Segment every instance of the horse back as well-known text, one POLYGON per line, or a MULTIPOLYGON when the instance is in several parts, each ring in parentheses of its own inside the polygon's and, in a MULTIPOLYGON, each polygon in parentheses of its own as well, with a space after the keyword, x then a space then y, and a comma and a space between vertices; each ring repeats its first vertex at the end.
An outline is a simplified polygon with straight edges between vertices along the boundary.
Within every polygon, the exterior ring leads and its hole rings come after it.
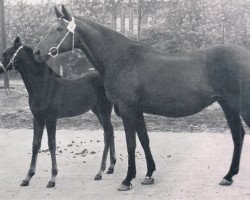
POLYGON ((64 117, 76 116, 84 113, 90 110, 97 103, 98 95, 98 89, 101 85, 101 79, 98 73, 94 72, 90 72, 80 77, 75 79, 61 79, 59 78, 56 84, 55 91, 56 89, 56 94, 53 102, 53 106, 57 108, 58 116, 59 118, 64 117))

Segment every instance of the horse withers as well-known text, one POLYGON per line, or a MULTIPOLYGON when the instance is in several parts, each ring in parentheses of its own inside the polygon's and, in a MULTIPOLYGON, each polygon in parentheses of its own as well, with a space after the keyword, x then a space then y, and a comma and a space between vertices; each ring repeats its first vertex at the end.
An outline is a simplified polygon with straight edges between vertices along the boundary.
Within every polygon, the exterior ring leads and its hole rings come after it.
POLYGON ((142 184, 151 184, 154 182, 152 177, 155 170, 155 163, 152 156, 149 144, 149 139, 144 120, 143 113, 147 113, 177 118, 192 115, 199 112, 208 106, 215 102, 219 103, 223 110, 233 137, 234 147, 233 159, 229 170, 220 183, 222 185, 230 185, 233 181, 233 176, 237 174, 239 170, 240 159, 243 141, 245 132, 242 125, 241 116, 249 127, 250 124, 250 52, 241 47, 229 45, 220 45, 202 49, 187 53, 177 54, 164 54, 147 45, 133 41, 112 29, 82 18, 73 16, 62 6, 62 13, 56 8, 55 13, 58 18, 45 37, 37 46, 34 51, 34 55, 37 61, 44 61, 51 57, 66 51, 70 51, 73 47, 81 49, 86 55, 95 68, 103 78, 105 89, 107 96, 112 103, 118 105, 124 125, 126 137, 128 156, 128 166, 127 175, 117 190, 130 190, 131 181, 136 175, 135 152, 136 145, 135 134, 137 133, 144 150, 147 163, 147 172, 142 184))
POLYGON ((56 158, 56 127, 57 119, 60 118, 71 117, 80 115, 90 110, 96 115, 104 130, 104 140, 105 144, 102 159, 100 170, 94 179, 99 181, 102 177, 102 173, 105 172, 107 155, 110 148, 110 166, 107 172, 109 174, 113 173, 116 160, 115 154, 114 135, 111 120, 112 105, 105 95, 102 78, 97 72, 92 70, 80 77, 75 79, 65 79, 56 74, 45 62, 39 63, 33 58, 33 51, 30 47, 22 46, 19 38, 16 39, 12 47, 6 49, 3 53, 3 68, 0 73, 14 68, 19 71, 21 75, 29 95, 29 103, 30 109, 33 115, 34 135, 33 139, 32 156, 30 168, 26 177, 20 186, 27 186, 30 180, 35 173, 38 152, 40 148, 44 127, 46 125, 48 136, 48 144, 51 155, 52 165, 52 176, 47 186, 48 187, 54 187, 56 177, 58 172, 56 158))

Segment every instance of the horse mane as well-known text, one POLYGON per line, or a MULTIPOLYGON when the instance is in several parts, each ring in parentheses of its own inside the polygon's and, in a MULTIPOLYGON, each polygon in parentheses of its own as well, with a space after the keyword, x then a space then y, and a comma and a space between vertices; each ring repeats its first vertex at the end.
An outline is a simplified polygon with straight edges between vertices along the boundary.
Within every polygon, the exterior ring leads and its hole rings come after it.
POLYGON ((103 25, 97 22, 95 22, 93 21, 80 16, 74 16, 76 19, 85 21, 86 23, 87 21, 87 24, 96 26, 100 28, 101 28, 101 30, 111 31, 116 34, 120 36, 124 39, 131 41, 129 38, 128 38, 123 34, 117 31, 116 31, 113 29, 109 27, 103 25))
POLYGON ((57 77, 63 77, 61 76, 55 72, 54 71, 45 61, 41 62, 41 63, 36 61, 33 55, 33 50, 32 48, 28 46, 24 46, 24 48, 28 53, 30 57, 31 60, 32 58, 32 61, 38 65, 41 65, 42 67, 46 67, 48 70, 50 74, 51 75, 57 77))

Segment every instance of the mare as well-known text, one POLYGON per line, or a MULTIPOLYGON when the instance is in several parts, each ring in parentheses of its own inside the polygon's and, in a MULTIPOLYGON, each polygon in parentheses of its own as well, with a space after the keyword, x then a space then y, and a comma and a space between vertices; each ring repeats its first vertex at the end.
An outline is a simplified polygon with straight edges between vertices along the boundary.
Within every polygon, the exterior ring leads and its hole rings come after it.
POLYGON ((130 190, 131 181, 136 175, 135 153, 136 143, 136 132, 145 153, 147 164, 147 174, 141 184, 153 184, 152 175, 156 168, 150 148, 149 139, 144 120, 143 113, 147 113, 171 117, 183 117, 192 115, 201 111, 208 106, 215 102, 219 103, 223 110, 232 134, 234 149, 231 165, 229 170, 220 183, 222 185, 230 185, 233 181, 232 177, 238 173, 243 140, 245 132, 242 125, 241 116, 250 127, 250 53, 245 49, 237 46, 225 45, 220 45, 202 49, 187 53, 168 55, 162 53, 147 45, 133 41, 112 29, 82 18, 73 16, 62 5, 62 12, 55 8, 57 20, 34 50, 34 55, 37 61, 44 61, 62 52, 69 51, 74 47, 82 50, 103 78, 105 90, 108 98, 111 102, 119 107, 125 130, 128 155, 128 168, 126 177, 117 190, 130 190))
MULTIPOLYGON (((29 171, 21 186, 27 186, 30 180, 35 173, 38 152, 40 148, 44 128, 46 125, 48 136, 48 144, 52 162, 52 176, 46 187, 55 187, 55 181, 58 171, 56 159, 56 129, 57 119, 60 118, 71 117, 80 115, 90 110, 96 115, 104 130, 104 140, 105 144, 102 159, 100 170, 95 177, 95 180, 100 180, 106 167, 106 161, 108 152, 110 148, 110 166, 107 173, 109 174, 113 173, 116 160, 115 154, 114 135, 111 120, 112 105, 106 96, 101 76, 95 71, 92 70, 80 77, 75 79, 65 79, 56 74, 45 62, 39 63, 33 58, 33 49, 26 46, 22 46, 20 39, 16 38, 14 44, 3 52, 3 65, 6 71, 14 68, 19 71, 21 75, 29 95, 29 103, 30 109, 34 117, 33 119, 34 131, 32 153, 32 157, 29 171)), ((0 69, 1 74, 4 70, 0 69)))

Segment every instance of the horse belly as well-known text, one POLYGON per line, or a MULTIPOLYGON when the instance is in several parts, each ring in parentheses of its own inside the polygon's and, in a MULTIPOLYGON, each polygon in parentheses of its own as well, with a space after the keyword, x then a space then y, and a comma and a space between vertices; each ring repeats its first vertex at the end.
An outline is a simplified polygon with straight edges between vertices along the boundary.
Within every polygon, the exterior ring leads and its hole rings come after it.
POLYGON ((161 115, 169 117, 182 117, 192 115, 199 112, 208 106, 212 104, 215 100, 212 98, 213 94, 209 91, 202 90, 198 91, 196 90, 192 90, 188 88, 183 89, 173 88, 163 88, 158 93, 159 89, 149 93, 143 96, 140 101, 138 106, 146 113, 161 115))
POLYGON ((67 92, 67 94, 62 97, 63 99, 60 104, 59 113, 59 118, 67 117, 71 117, 80 115, 85 113, 91 109, 93 108, 97 101, 97 98, 95 94, 93 89, 88 90, 84 89, 76 91, 71 91, 67 92))

